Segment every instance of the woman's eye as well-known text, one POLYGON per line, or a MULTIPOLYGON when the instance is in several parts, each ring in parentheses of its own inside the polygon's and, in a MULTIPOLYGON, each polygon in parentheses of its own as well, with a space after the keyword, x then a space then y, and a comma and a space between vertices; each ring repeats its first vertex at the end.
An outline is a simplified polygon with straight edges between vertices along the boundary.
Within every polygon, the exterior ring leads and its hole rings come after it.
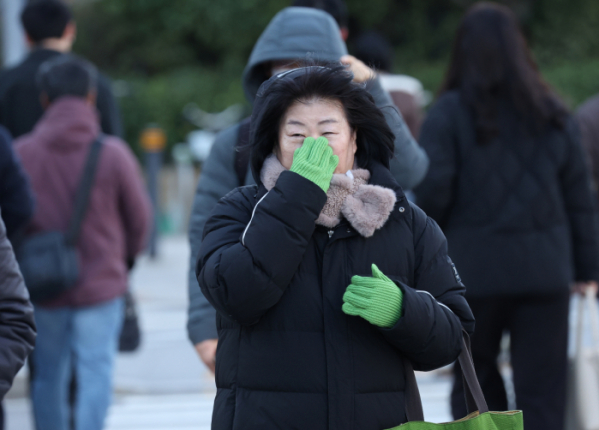
POLYGON ((293 134, 292 137, 305 137, 301 134, 293 134))

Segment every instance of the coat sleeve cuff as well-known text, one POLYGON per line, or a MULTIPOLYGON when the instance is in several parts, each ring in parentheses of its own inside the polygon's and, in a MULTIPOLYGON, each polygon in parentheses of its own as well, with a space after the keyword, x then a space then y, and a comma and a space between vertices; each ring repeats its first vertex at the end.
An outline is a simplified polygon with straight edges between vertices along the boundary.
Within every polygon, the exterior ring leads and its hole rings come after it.
POLYGON ((214 339, 218 339, 216 324, 216 320, 215 311, 211 312, 207 311, 201 320, 188 320, 187 327, 188 337, 192 344, 195 345, 206 340, 214 339))
POLYGON ((415 290, 402 284, 401 287, 404 292, 404 314, 393 327, 386 329, 380 329, 386 339, 406 357, 411 360, 416 370, 429 371, 451 363, 457 358, 461 350, 461 338, 462 328, 459 318, 443 304, 439 302, 426 291, 415 290))
POLYGON ((393 327, 380 329, 384 335, 394 346, 403 351, 408 350, 424 348, 426 340, 432 328, 432 318, 427 318, 422 316, 433 314, 432 303, 419 297, 416 291, 402 283, 396 281, 403 293, 402 310, 401 316, 393 327))

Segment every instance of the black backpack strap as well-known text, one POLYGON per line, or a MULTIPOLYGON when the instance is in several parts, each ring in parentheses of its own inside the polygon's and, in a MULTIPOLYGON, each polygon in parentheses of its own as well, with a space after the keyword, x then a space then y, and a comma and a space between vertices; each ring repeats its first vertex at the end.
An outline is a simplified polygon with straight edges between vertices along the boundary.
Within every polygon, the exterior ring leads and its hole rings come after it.
POLYGON ((70 221, 68 229, 65 237, 67 246, 75 246, 78 239, 82 223, 88 208, 90 193, 94 182, 97 166, 102 145, 102 136, 98 136, 91 146, 88 154, 81 181, 78 188, 75 203, 74 212, 70 221))
POLYGON ((237 141, 235 147, 235 153, 234 166, 238 181, 238 185, 241 186, 245 185, 245 180, 247 175, 250 158, 251 149, 249 144, 250 130, 250 123, 251 117, 248 117, 241 122, 239 128, 237 141))

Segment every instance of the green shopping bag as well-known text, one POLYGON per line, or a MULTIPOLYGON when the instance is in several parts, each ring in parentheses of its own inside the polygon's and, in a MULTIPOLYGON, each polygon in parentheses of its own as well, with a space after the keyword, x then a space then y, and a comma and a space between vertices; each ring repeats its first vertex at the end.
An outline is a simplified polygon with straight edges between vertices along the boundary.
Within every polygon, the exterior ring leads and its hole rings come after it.
POLYGON ((404 358, 404 366, 406 373, 405 409, 408 422, 387 430, 523 430, 523 420, 522 411, 490 412, 486 403, 475 372, 471 354, 470 344, 468 334, 463 330, 463 348, 458 360, 463 374, 467 408, 469 415, 457 421, 437 424, 425 422, 420 394, 411 362, 404 358))

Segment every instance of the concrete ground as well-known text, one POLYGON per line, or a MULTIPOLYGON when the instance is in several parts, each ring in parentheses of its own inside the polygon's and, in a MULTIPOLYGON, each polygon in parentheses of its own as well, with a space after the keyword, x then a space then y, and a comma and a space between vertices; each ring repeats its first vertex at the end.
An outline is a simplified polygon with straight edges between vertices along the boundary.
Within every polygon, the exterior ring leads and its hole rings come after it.
MULTIPOLYGON (((114 400, 106 424, 106 430, 206 430, 210 428, 212 406, 215 393, 214 379, 201 363, 187 338, 186 331, 188 249, 186 237, 175 236, 162 238, 157 259, 141 258, 132 276, 132 287, 138 302, 138 309, 143 335, 142 345, 136 353, 119 355, 116 363, 114 400)), ((441 422, 450 421, 448 398, 450 388, 450 380, 447 372, 417 374, 427 421, 441 422)), ((4 403, 7 430, 33 430, 30 402, 26 396, 26 372, 22 370, 4 403)))

